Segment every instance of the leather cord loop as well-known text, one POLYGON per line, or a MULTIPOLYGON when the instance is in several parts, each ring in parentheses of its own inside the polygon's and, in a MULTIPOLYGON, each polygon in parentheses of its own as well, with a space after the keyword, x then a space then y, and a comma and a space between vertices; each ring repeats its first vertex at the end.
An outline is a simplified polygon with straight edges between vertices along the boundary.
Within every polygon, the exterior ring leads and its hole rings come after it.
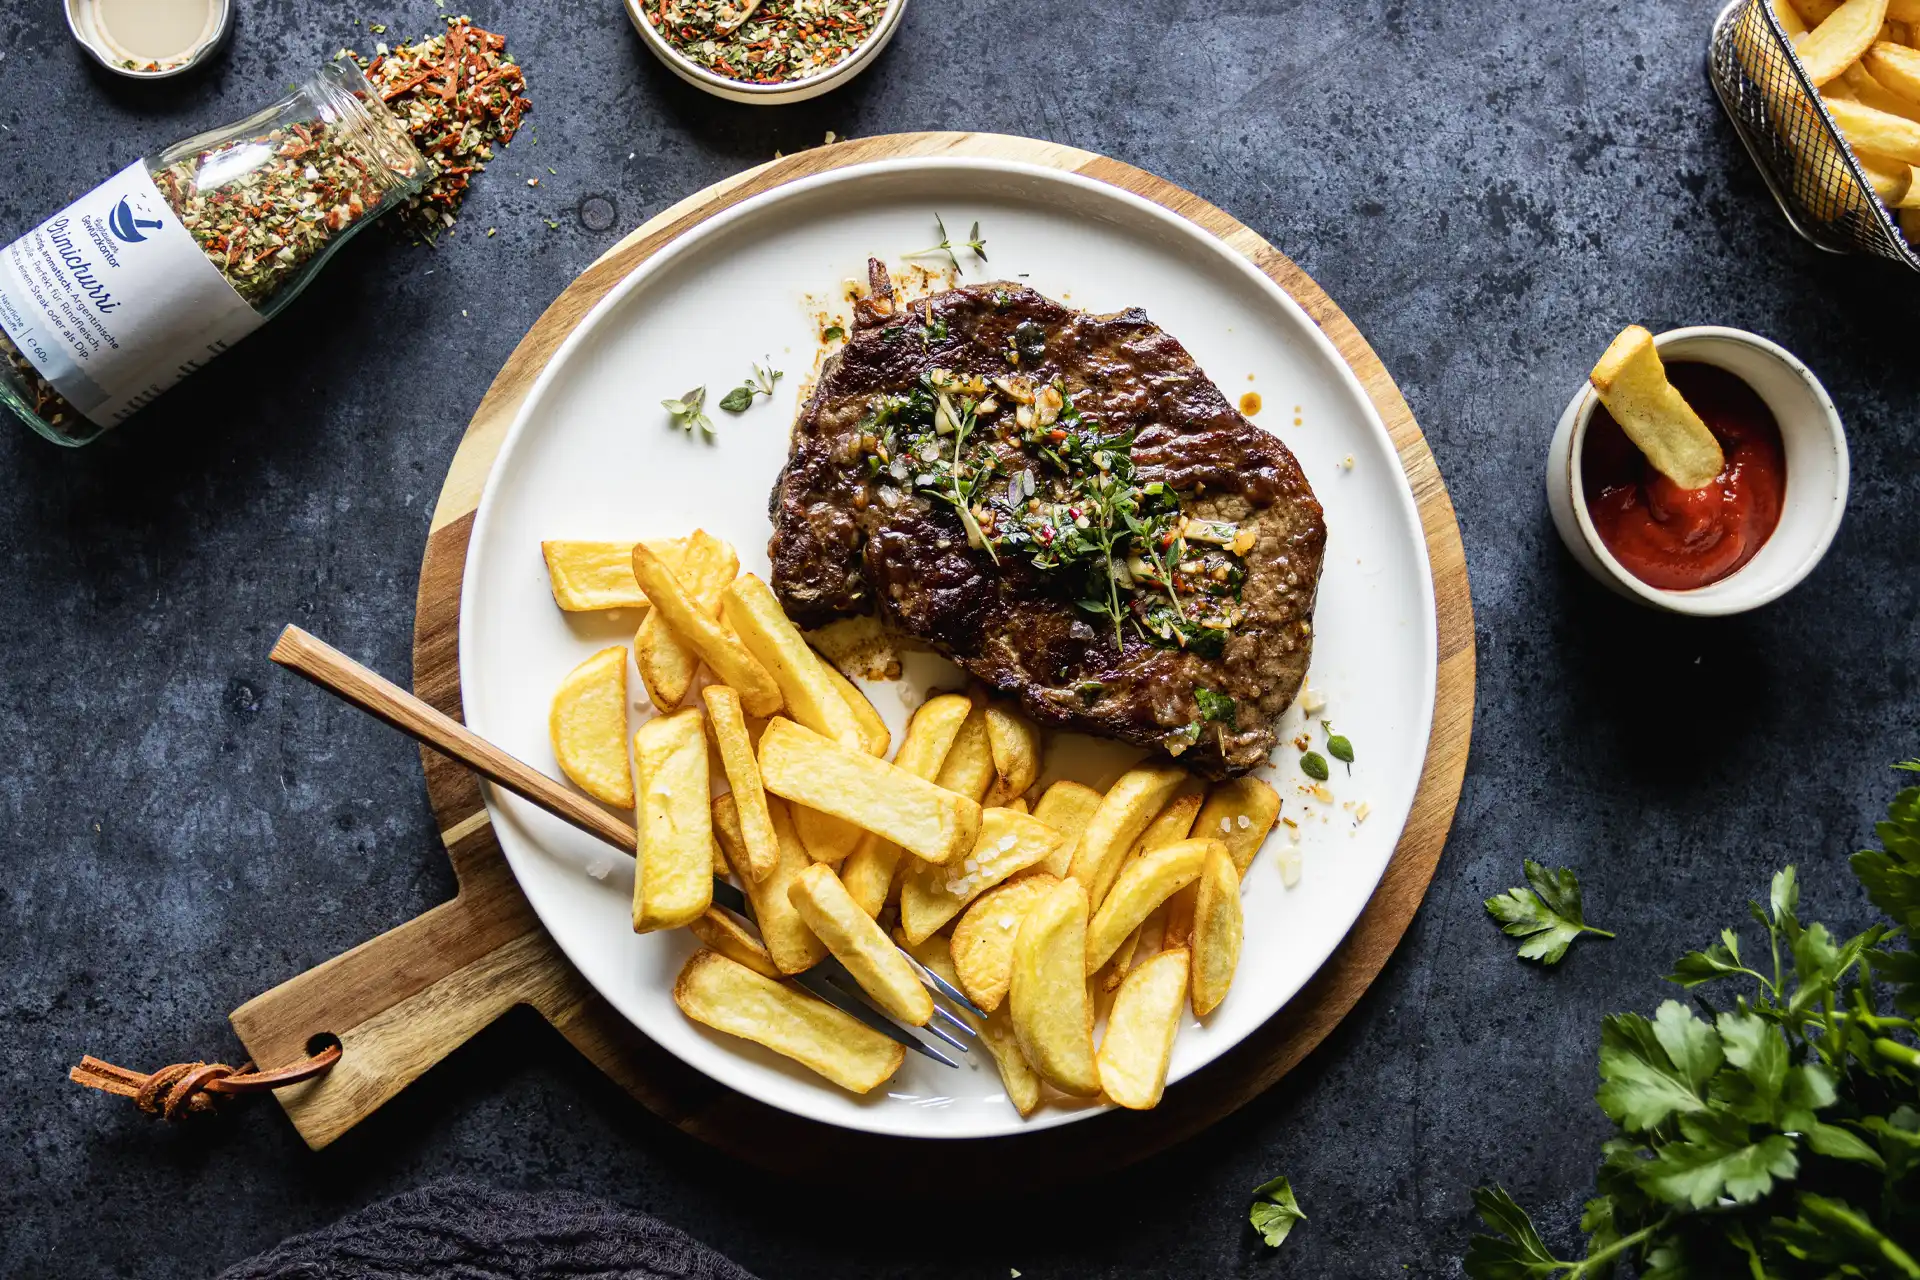
POLYGON ((342 1056, 343 1049, 337 1041, 302 1061, 267 1071, 256 1070, 250 1062, 236 1068, 226 1064, 198 1062, 173 1064, 147 1074, 119 1067, 87 1055, 69 1073, 75 1083, 132 1099, 143 1112, 170 1120, 215 1109, 219 1096, 268 1091, 317 1077, 335 1065, 342 1056))

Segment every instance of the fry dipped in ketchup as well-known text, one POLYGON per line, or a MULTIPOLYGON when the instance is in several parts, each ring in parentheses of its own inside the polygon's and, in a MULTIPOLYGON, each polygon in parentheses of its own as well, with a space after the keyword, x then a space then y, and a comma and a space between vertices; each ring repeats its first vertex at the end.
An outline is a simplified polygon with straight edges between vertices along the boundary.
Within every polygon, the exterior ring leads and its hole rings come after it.
POLYGON ((1688 361, 1664 366, 1647 331, 1634 325, 1617 337, 1590 376, 1602 403, 1589 424, 1581 464, 1588 511, 1603 544, 1631 574, 1657 589, 1691 591, 1725 578, 1750 561, 1778 525, 1787 479, 1779 425, 1765 403, 1741 378, 1715 366, 1688 361))

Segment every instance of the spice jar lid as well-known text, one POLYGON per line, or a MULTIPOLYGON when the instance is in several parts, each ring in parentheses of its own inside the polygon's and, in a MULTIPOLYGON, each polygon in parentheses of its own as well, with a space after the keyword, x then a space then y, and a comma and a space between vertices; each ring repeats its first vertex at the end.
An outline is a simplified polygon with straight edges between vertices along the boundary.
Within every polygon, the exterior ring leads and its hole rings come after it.
POLYGON ((667 0, 623 0, 630 19, 649 50, 680 78, 720 98, 757 105, 778 105, 810 99, 850 82, 875 61, 899 28, 908 0, 885 0, 884 11, 856 48, 837 61, 806 77, 772 83, 758 83, 724 76, 689 57, 658 31, 654 21, 662 12, 667 0))
POLYGON ((224 42, 233 25, 234 10, 232 0, 65 0, 66 21, 75 40, 102 66, 117 75, 136 80, 164 79, 182 74, 207 61, 224 42), (162 30, 177 30, 186 27, 185 47, 171 53, 133 47, 141 35, 158 36, 162 30), (199 9, 205 9, 205 20, 196 37, 191 31, 199 9), (116 30, 115 22, 134 22, 135 31, 116 30))

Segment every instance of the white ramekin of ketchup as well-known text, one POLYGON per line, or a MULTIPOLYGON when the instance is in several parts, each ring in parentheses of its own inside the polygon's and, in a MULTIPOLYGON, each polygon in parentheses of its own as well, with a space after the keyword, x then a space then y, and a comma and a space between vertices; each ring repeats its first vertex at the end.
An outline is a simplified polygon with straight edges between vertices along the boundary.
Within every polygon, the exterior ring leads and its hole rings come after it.
POLYGON ((1668 331, 1653 340, 1671 381, 1720 442, 1727 466, 1705 489, 1685 491, 1653 469, 1608 414, 1591 385, 1576 393, 1557 426, 1548 461, 1547 494, 1556 529, 1577 562, 1598 580, 1625 596, 1674 612, 1713 617, 1742 612, 1773 601, 1804 579, 1828 550, 1844 512, 1849 484, 1848 450, 1842 423, 1825 389, 1801 361, 1773 342, 1742 330, 1703 326, 1668 331))

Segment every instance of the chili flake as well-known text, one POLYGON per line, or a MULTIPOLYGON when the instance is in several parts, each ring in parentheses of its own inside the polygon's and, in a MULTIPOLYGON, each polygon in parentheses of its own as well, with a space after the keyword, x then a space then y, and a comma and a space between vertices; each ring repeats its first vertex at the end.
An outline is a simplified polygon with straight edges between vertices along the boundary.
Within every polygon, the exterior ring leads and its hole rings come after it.
POLYGON ((766 0, 741 23, 742 0, 647 0, 646 11, 649 23, 677 51, 705 69, 743 83, 778 84, 809 78, 850 57, 872 35, 891 0, 766 0))
POLYGON ((452 227, 473 175, 495 158, 494 145, 509 145, 532 103, 524 94, 526 77, 507 51, 505 36, 474 27, 469 17, 448 17, 446 32, 366 58, 353 54, 382 99, 402 120, 418 149, 436 165, 438 172, 399 214, 407 226, 431 242, 439 233, 452 227))

